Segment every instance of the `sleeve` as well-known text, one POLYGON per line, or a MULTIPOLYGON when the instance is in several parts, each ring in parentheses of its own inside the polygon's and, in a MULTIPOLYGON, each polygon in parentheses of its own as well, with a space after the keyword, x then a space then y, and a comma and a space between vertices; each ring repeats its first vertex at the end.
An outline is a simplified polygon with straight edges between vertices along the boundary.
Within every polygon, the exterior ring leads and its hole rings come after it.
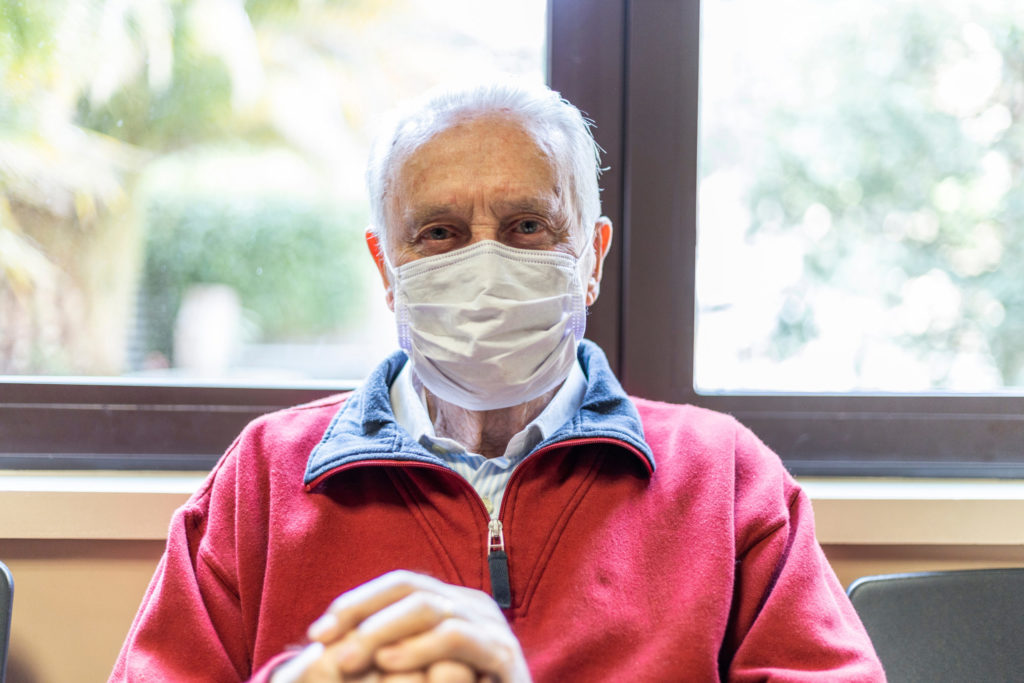
POLYGON ((866 632, 815 537, 813 513, 809 497, 783 469, 777 457, 758 441, 758 450, 770 456, 771 468, 756 467, 760 471, 750 486, 756 492, 742 504, 753 511, 750 517, 771 521, 750 534, 738 548, 733 616, 727 637, 727 650, 733 656, 722 665, 729 681, 800 681, 857 682, 886 681, 883 669, 866 632), (763 511, 773 509, 779 512, 765 515, 763 511))
POLYGON ((287 654, 274 657, 255 672, 250 671, 252 658, 237 588, 231 575, 208 549, 208 507, 212 482, 217 477, 230 478, 221 462, 202 489, 184 506, 176 511, 171 522, 166 548, 121 650, 109 680, 113 682, 128 681, 269 681, 274 669, 291 656, 287 654))

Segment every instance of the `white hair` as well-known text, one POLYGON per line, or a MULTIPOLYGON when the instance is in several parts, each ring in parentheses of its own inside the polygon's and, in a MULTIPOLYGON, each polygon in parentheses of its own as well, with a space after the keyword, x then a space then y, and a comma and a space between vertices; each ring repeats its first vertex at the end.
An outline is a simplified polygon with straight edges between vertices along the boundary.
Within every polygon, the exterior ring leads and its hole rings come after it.
POLYGON ((570 207, 581 228, 592 229, 601 213, 598 182, 600 170, 600 149, 590 132, 591 122, 578 109, 547 86, 508 80, 484 84, 454 87, 430 91, 393 115, 377 136, 372 146, 367 171, 367 179, 371 208, 371 229, 382 235, 387 229, 387 205, 397 171, 414 151, 433 137, 459 122, 478 117, 497 114, 519 122, 555 163, 558 175, 568 186, 570 207))

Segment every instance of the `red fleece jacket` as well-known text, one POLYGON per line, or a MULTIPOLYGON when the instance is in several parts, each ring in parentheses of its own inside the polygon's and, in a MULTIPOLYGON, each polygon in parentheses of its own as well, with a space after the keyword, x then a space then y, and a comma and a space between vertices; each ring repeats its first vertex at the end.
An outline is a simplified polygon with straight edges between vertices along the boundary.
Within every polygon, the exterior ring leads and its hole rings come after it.
MULTIPOLYGON (((506 613, 537 681, 627 680, 632 681, 872 681, 885 679, 868 637, 815 540, 810 502, 773 453, 732 418, 701 409, 634 399, 658 469, 653 473, 636 451, 609 441, 562 444, 531 455, 512 476, 502 513, 513 604, 506 613)), ((379 460, 342 467, 321 477, 307 490, 302 481, 307 461, 344 397, 279 412, 254 421, 238 438, 204 484, 174 516, 165 553, 116 664, 111 680, 208 681, 266 680, 285 652, 336 596, 387 571, 402 568, 430 574, 442 580, 488 591, 487 513, 473 488, 455 473, 436 466, 379 460)))

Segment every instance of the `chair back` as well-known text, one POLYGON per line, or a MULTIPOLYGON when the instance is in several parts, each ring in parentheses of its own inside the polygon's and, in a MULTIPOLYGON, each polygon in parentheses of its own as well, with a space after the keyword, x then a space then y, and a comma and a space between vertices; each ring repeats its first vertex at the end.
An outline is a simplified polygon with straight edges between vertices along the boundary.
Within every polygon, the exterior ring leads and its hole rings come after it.
POLYGON ((927 681, 939 683, 946 681, 1020 681, 1024 675, 1024 568, 950 571, 871 576, 858 579, 849 586, 848 594, 867 630, 886 671, 890 683, 927 681))
POLYGON ((13 591, 13 578, 7 566, 0 562, 0 683, 4 683, 12 617, 13 591))

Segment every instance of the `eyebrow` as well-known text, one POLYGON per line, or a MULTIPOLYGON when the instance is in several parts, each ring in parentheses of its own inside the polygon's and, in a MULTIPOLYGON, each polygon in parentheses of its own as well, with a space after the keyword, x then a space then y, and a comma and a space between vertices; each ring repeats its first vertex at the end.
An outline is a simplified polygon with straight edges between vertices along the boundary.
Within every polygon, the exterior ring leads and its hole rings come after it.
POLYGON ((558 201, 549 201, 534 197, 524 197, 505 200, 499 200, 494 202, 493 207, 501 213, 517 213, 521 212, 548 215, 556 215, 561 213, 558 201))
MULTIPOLYGON (((547 200, 535 197, 523 197, 509 199, 497 200, 491 205, 493 209, 502 214, 523 213, 532 213, 560 217, 564 212, 561 207, 561 203, 556 200, 547 200)), ((471 211, 466 205, 441 203, 423 206, 412 212, 407 214, 405 221, 407 225, 414 227, 445 217, 465 216, 471 211)))
POLYGON ((411 227, 416 227, 423 224, 443 217, 460 216, 467 213, 465 206, 449 204, 436 204, 419 207, 415 212, 407 213, 405 223, 411 227))

